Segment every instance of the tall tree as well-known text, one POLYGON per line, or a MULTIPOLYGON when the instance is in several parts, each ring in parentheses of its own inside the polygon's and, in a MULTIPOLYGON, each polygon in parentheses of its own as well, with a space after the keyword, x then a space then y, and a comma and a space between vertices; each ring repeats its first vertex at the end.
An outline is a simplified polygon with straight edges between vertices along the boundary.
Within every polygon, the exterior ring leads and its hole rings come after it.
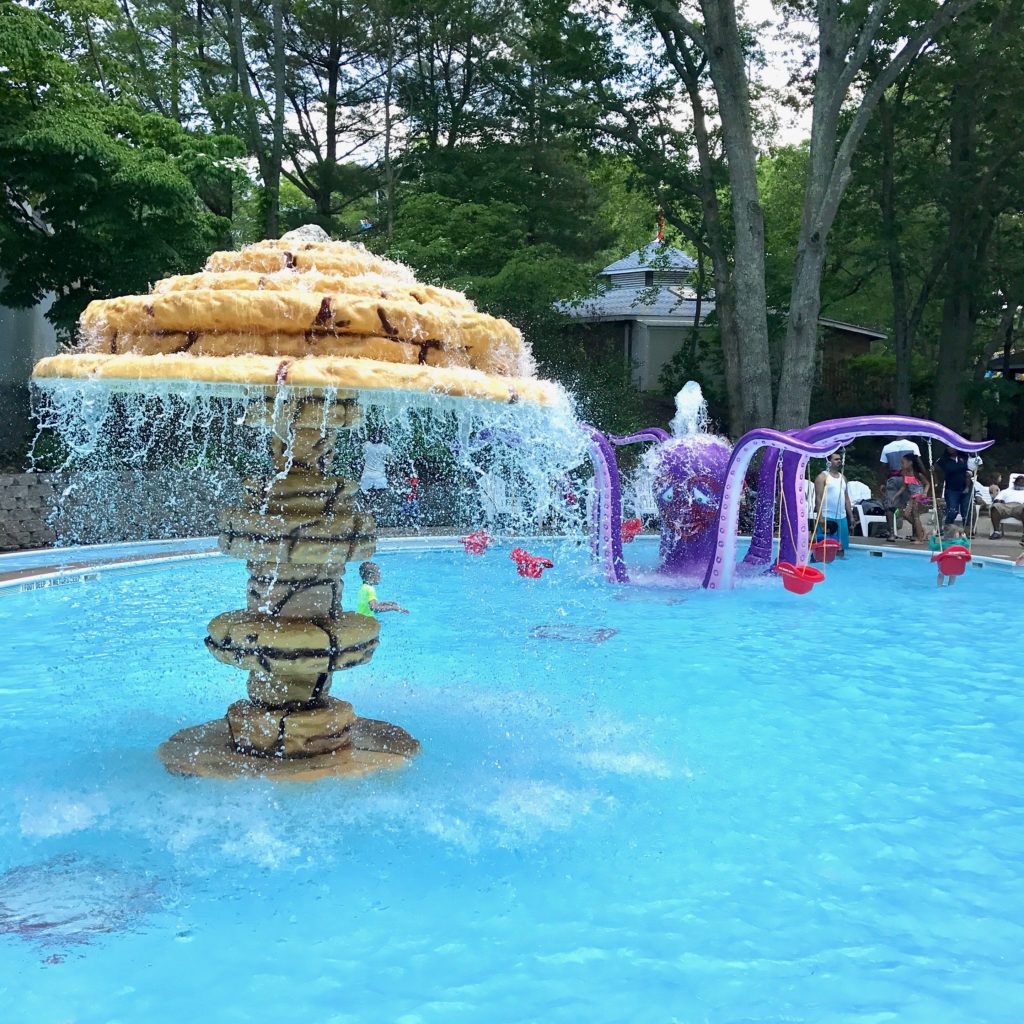
MULTIPOLYGON (((268 58, 272 103, 267 102, 250 62, 242 0, 231 0, 231 45, 242 99, 247 145, 258 163, 264 190, 262 199, 264 236, 275 239, 279 234, 280 188, 284 147, 285 76, 285 42, 283 0, 269 0, 269 30, 262 33, 268 58)), ((253 11, 262 19, 265 12, 253 11)))
MULTIPOLYGON (((822 274, 825 266, 828 237, 850 177, 851 160, 880 98, 917 54, 957 16, 975 5, 980 0, 948 0, 920 16, 908 7, 894 7, 892 0, 875 0, 867 5, 853 0, 820 0, 812 11, 816 27, 811 136, 799 242, 796 255, 778 392, 774 405, 774 425, 784 429, 807 423, 817 347, 822 274), (846 104, 853 106, 854 114, 840 135, 840 117, 846 104), (873 75, 868 68, 868 57, 886 55, 873 75)), ((732 195, 737 323, 743 340, 741 362, 746 416, 765 422, 771 417, 772 397, 764 269, 764 225, 756 171, 757 153, 753 135, 752 92, 746 69, 744 33, 733 0, 700 0, 701 23, 689 18, 677 0, 635 0, 658 24, 685 36, 706 55, 720 113, 732 195)))
POLYGON ((950 32, 936 70, 938 83, 948 99, 947 263, 943 291, 943 315, 937 355, 940 371, 936 377, 932 410, 935 417, 958 428, 964 421, 964 387, 972 374, 976 325, 994 291, 988 270, 993 241, 1004 218, 1014 216, 1022 209, 1021 187, 1024 182, 1024 134, 1013 106, 1024 100, 1024 79, 1019 58, 1024 40, 1024 14, 1019 5, 1006 5, 991 22, 980 16, 950 32))
POLYGON ((14 4, 0 5, 0 65, 7 69, 0 97, 0 259, 7 281, 1 300, 12 306, 30 306, 52 291, 56 298, 47 316, 66 336, 71 334, 80 311, 94 297, 146 291, 151 281, 167 274, 198 269, 227 226, 203 207, 190 174, 211 174, 236 152, 230 139, 191 135, 169 118, 142 112, 129 103, 114 102, 79 77, 63 59, 63 40, 57 24, 37 11, 14 4))

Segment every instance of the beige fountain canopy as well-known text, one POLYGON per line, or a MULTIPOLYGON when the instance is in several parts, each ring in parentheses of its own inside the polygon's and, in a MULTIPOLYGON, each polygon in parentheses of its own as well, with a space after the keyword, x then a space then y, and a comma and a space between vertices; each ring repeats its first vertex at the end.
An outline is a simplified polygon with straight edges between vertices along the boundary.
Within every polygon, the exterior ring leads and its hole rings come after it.
POLYGON ((321 229, 307 227, 277 239, 210 256, 205 272, 161 280, 149 294, 92 301, 80 319, 80 350, 40 360, 34 369, 34 378, 84 378, 129 381, 190 381, 362 391, 385 390, 415 391, 496 401, 556 405, 563 400, 560 388, 536 378, 532 359, 519 331, 508 322, 479 312, 462 293, 418 283, 408 269, 350 243, 330 241, 321 229))
POLYGON ((238 392, 245 405, 244 423, 270 434, 274 473, 267 479, 246 479, 244 502, 221 513, 219 543, 223 552, 246 561, 249 577, 246 608, 217 615, 209 624, 205 644, 215 658, 248 671, 248 698, 234 702, 222 719, 179 731, 160 747, 159 756, 172 773, 220 776, 259 775, 297 779, 368 772, 404 764, 420 744, 398 725, 357 717, 350 703, 329 696, 333 673, 369 662, 378 644, 379 622, 350 610, 355 602, 342 600, 345 563, 369 559, 375 550, 376 523, 356 499, 357 485, 331 473, 337 435, 361 423, 361 402, 396 393, 402 406, 433 405, 439 395, 466 407, 499 403, 509 411, 568 412, 562 389, 538 379, 520 333, 508 322, 479 313, 463 294, 418 283, 407 269, 351 244, 330 241, 319 228, 308 228, 234 252, 213 253, 204 272, 159 281, 150 294, 92 301, 81 318, 80 350, 41 360, 33 375, 54 402, 77 387, 144 392, 238 392))

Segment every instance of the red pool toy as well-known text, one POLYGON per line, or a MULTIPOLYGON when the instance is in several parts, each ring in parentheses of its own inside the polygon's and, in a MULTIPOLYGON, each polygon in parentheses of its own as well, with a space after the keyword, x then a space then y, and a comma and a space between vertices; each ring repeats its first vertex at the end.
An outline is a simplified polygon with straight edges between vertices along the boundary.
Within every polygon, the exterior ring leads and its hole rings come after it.
POLYGON ((639 517, 634 517, 623 522, 621 528, 621 535, 623 543, 631 543, 641 531, 643 526, 642 521, 639 517))
POLYGON ((510 554, 511 559, 516 562, 518 574, 524 577, 537 579, 541 577, 543 570, 553 568, 553 561, 540 556, 533 556, 521 548, 515 548, 510 554))
POLYGON ((775 572, 781 576, 786 590, 798 594, 805 594, 811 591, 814 585, 824 580, 824 575, 821 571, 810 566, 796 566, 787 562, 779 562, 775 567, 775 572))
POLYGON ((459 539, 460 540, 467 554, 476 555, 482 555, 493 541, 493 539, 483 528, 459 539))
POLYGON ((814 542, 811 546, 811 550, 814 561, 825 563, 831 563, 838 555, 842 549, 841 543, 832 539, 825 539, 823 540, 814 542))
POLYGON ((967 565, 971 560, 970 550, 961 545, 953 545, 933 555, 930 561, 937 563, 939 572, 946 576, 959 576, 963 574, 967 565))

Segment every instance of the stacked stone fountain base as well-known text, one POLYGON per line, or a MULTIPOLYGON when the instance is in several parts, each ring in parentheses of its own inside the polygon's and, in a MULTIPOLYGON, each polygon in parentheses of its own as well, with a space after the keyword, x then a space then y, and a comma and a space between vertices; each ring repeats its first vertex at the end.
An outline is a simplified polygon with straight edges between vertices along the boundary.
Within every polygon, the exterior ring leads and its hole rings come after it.
POLYGON ((271 429, 275 474, 269 481, 247 481, 245 505, 222 514, 219 544, 224 553, 246 560, 249 572, 246 609, 220 614, 209 623, 206 645, 216 659, 248 670, 248 699, 233 702, 224 718, 175 733, 157 751, 167 769, 177 774, 225 777, 259 775, 300 780, 332 775, 359 775, 404 764, 419 748, 418 742, 398 726, 356 716, 350 703, 329 696, 333 672, 369 662, 378 644, 379 623, 375 619, 340 610, 345 563, 369 559, 376 547, 374 518, 354 508, 355 484, 329 473, 338 431, 358 425, 361 413, 355 400, 278 396, 248 410, 247 423, 271 429))

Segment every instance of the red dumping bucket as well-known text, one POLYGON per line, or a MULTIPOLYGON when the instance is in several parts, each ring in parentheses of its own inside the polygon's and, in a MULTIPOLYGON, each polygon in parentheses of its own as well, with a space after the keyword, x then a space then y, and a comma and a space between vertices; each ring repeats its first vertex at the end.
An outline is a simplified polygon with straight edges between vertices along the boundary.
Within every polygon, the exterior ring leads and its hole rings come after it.
POLYGON ((823 581, 825 577, 821 571, 810 566, 796 566, 787 562, 778 562, 774 571, 781 576, 785 589, 793 593, 804 594, 809 593, 815 584, 823 581))
POLYGON ((832 539, 825 539, 812 543, 811 548, 812 556, 815 561, 821 562, 826 564, 832 562, 837 556, 842 549, 841 543, 832 539))
POLYGON ((959 576, 964 573, 967 563, 971 561, 970 551, 962 545, 953 545, 932 556, 931 561, 938 564, 938 569, 944 576, 959 576))

